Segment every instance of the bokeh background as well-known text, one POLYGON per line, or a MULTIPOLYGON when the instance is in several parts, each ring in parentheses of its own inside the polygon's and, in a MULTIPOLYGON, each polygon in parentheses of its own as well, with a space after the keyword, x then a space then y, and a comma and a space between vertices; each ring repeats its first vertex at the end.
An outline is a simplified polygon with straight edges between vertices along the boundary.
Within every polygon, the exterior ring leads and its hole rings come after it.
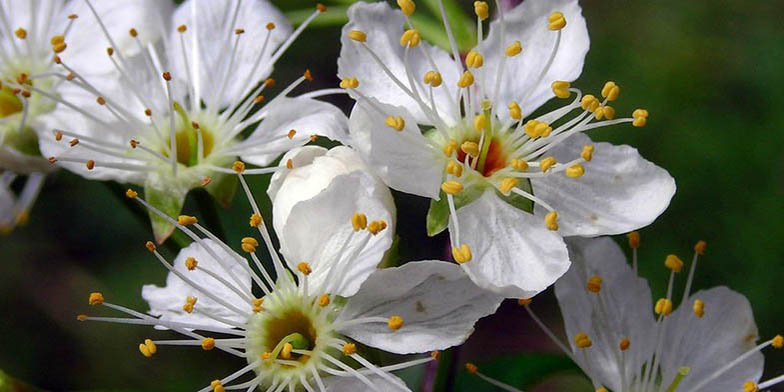
MULTIPOLYGON (((592 133, 594 139, 632 145, 675 177, 679 188, 669 209, 651 226, 642 230, 640 271, 649 278, 656 298, 664 293, 667 275, 662 262, 669 252, 690 259, 694 241, 705 239, 709 249, 698 269, 695 288, 725 285, 746 295, 751 302, 761 338, 784 332, 784 229, 784 162, 781 158, 784 147, 784 43, 780 2, 731 0, 717 2, 668 0, 636 2, 609 0, 581 2, 592 40, 582 77, 573 85, 596 94, 606 80, 615 80, 622 88, 621 98, 614 106, 622 113, 644 106, 651 114, 647 128, 619 126, 592 133)), ((166 335, 141 327, 77 322, 74 315, 88 311, 87 294, 101 290, 108 300, 142 310, 148 309, 139 294, 143 283, 163 284, 166 273, 143 247, 151 235, 148 223, 139 219, 116 194, 125 187, 92 182, 63 171, 50 176, 28 224, 0 240, 0 370, 46 390, 191 390, 241 366, 242 362, 221 353, 184 348, 166 348, 150 361, 139 354, 136 347, 145 337, 166 335)), ((513 301, 507 301, 496 315, 481 320, 471 340, 455 353, 456 378, 437 390, 494 390, 466 374, 459 365, 468 360, 476 362, 487 373, 526 390, 547 391, 593 390, 513 301)), ((279 63, 273 76, 284 86, 310 67, 317 80, 307 88, 335 87, 340 25, 346 1, 327 3, 331 11, 301 36, 279 63)), ((446 238, 427 239, 424 228, 427 201, 396 192, 399 214, 400 255, 402 259, 442 258, 446 238)), ((230 208, 218 211, 229 240, 236 246, 247 231, 248 204, 240 194, 230 208)), ((546 291, 531 305, 557 332, 562 329, 552 290, 546 291)), ((784 373, 784 351, 767 351, 765 378, 784 373)), ((312 1, 278 0, 273 2, 296 18, 312 9, 312 1)), ((269 212, 265 178, 255 177, 251 184, 258 199, 269 212)), ((331 100, 348 111, 352 102, 342 96, 331 100)), ((197 211, 196 195, 191 195, 185 211, 197 211)), ((422 376, 419 370, 406 374, 414 383, 422 376)), ((467 11, 473 1, 462 0, 467 11)))

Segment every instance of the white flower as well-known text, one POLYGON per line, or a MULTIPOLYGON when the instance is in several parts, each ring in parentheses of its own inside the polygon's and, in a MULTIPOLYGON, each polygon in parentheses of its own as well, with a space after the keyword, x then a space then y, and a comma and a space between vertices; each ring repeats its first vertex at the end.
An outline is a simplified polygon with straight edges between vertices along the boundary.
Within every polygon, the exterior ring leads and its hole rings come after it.
MULTIPOLYGON (((250 198, 253 209, 249 224, 259 229, 261 241, 248 236, 242 240, 242 247, 254 263, 237 254, 199 225, 193 217, 166 218, 192 238, 195 242, 181 251, 171 266, 150 241, 147 246, 170 272, 165 287, 145 285, 142 294, 150 305, 149 315, 106 302, 100 293, 91 293, 90 304, 103 305, 127 314, 130 318, 95 317, 80 315, 77 319, 148 325, 173 330, 186 336, 186 340, 145 340, 138 348, 148 358, 164 345, 193 345, 206 350, 219 349, 245 359, 248 365, 229 375, 215 380, 201 391, 223 391, 227 389, 307 391, 409 391, 408 386, 389 372, 435 360, 437 353, 386 366, 377 365, 364 357, 361 345, 397 354, 424 353, 460 344, 470 335, 477 320, 494 312, 502 298, 475 286, 455 264, 438 261, 412 262, 397 268, 375 269, 384 251, 391 245, 393 233, 386 225, 394 213, 367 183, 367 173, 350 170, 335 176, 320 192, 296 203, 290 210, 279 232, 283 258, 273 251, 270 236, 241 174, 239 180, 250 198), (270 252, 277 280, 273 280, 255 252, 262 241, 270 252)), ((128 194, 161 216, 166 216, 130 190, 128 194)), ((338 149, 320 156, 322 161, 340 154, 338 149)), ((287 187, 285 179, 276 196, 280 200, 287 187)), ((313 168, 323 164, 314 160, 313 168)))
MULTIPOLYGON (((78 68, 63 62, 63 68, 74 78, 59 89, 63 98, 47 124, 58 130, 42 137, 42 152, 68 169, 91 179, 111 180, 142 185, 149 201, 172 216, 178 214, 189 190, 203 185, 219 202, 228 203, 236 186, 229 165, 239 156, 246 162, 266 166, 282 153, 311 141, 318 134, 340 139, 345 132, 345 116, 335 107, 307 96, 286 97, 294 88, 311 79, 309 71, 281 91, 278 96, 262 106, 263 95, 276 84, 269 76, 275 63, 312 19, 324 10, 322 5, 294 32, 286 18, 266 0, 233 1, 188 0, 164 16, 165 22, 149 28, 165 31, 158 42, 138 43, 144 52, 134 56, 113 45, 103 55, 115 66, 115 73, 104 77, 82 77, 78 68)), ((165 239, 174 228, 163 220, 152 218, 157 241, 165 239)), ((136 28, 119 35, 108 33, 114 40, 123 37, 137 40, 145 31, 136 28)), ((247 174, 271 173, 273 168, 248 170, 247 174)))
POLYGON ((357 101, 348 122, 353 145, 378 175, 393 188, 432 199, 427 225, 431 236, 449 227, 454 257, 478 285, 510 297, 529 298, 550 285, 570 267, 563 236, 591 236, 622 233, 649 224, 667 207, 676 187, 668 172, 645 160, 631 147, 592 142, 581 132, 618 123, 646 124, 648 111, 636 110, 631 118, 615 118, 615 110, 607 104, 618 97, 620 87, 609 81, 602 90, 602 100, 570 87, 569 81, 579 77, 590 42, 577 0, 527 0, 509 12, 501 12, 484 38, 482 20, 488 17, 487 4, 475 1, 479 44, 462 60, 453 42, 451 55, 422 41, 410 16, 416 6, 412 0, 399 0, 403 12, 391 9, 385 2, 353 5, 349 10, 349 22, 343 30, 339 72, 342 84, 357 101), (547 114, 525 118, 551 97, 575 97, 570 103, 547 114))
POLYGON ((21 192, 17 197, 14 193, 10 186, 18 177, 15 173, 7 171, 0 173, 0 235, 8 234, 13 230, 16 225, 22 225, 28 222, 30 209, 36 200, 44 181, 45 176, 41 173, 31 173, 26 180, 21 192))

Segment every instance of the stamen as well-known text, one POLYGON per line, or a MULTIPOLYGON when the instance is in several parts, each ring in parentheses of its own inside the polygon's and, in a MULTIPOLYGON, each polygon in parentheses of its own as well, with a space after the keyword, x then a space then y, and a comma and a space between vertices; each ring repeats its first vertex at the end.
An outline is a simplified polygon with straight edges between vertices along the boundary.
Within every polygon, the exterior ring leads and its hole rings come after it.
POLYGON ((452 255, 455 261, 459 264, 464 264, 472 260, 472 253, 470 248, 468 244, 463 244, 458 247, 452 247, 452 255))

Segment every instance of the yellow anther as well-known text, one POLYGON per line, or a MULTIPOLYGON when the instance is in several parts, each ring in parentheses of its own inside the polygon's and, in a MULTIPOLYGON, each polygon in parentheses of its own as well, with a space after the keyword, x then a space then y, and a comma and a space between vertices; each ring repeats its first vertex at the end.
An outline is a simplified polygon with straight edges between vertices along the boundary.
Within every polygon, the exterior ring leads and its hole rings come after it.
POLYGON ((545 137, 549 136, 552 131, 552 127, 550 127, 548 123, 536 120, 529 120, 523 127, 524 130, 527 136, 531 138, 545 137))
POLYGON ((561 98, 568 98, 571 94, 570 89, 570 83, 566 81, 554 81, 551 85, 552 90, 556 97, 561 98))
POLYGON ((429 85, 435 88, 436 87, 440 86, 442 83, 442 77, 440 73, 435 71, 430 71, 426 72, 424 76, 424 83, 429 85))
POLYGON ((18 28, 14 33, 17 38, 21 39, 25 39, 27 36, 27 31, 23 28, 18 28))
POLYGON ((472 252, 468 244, 464 244, 460 246, 452 248, 452 255, 454 260, 459 264, 463 264, 471 261, 472 257, 472 252))
POLYGON ((177 27, 177 31, 180 33, 183 33, 187 31, 187 26, 185 25, 180 25, 177 27))
POLYGON ((104 303, 104 298, 101 292, 94 292, 89 295, 88 303, 93 306, 98 305, 100 305, 104 303))
POLYGON ((477 366, 472 363, 468 362, 465 365, 466 370, 471 374, 476 374, 478 370, 477 366))
POLYGON ((245 171, 246 167, 246 166, 243 162, 239 161, 235 161, 232 165, 232 170, 233 170, 237 173, 242 173, 245 171))
POLYGON ((375 235, 387 228, 387 225, 386 221, 382 220, 378 220, 376 221, 370 222, 367 227, 367 230, 373 235, 375 235))
POLYGON ((628 243, 630 248, 634 249, 638 249, 640 246, 640 236, 639 232, 635 231, 634 231, 627 233, 628 243))
POLYGON ((647 110, 643 109, 636 109, 632 114, 633 120, 632 124, 636 127, 643 127, 647 124, 648 112, 647 110))
POLYGON ((454 195, 459 193, 463 190, 463 186, 460 182, 453 180, 449 180, 444 182, 443 182, 441 186, 441 190, 448 194, 454 195))
POLYGON ((481 54, 475 51, 471 51, 466 55, 465 62, 466 66, 470 68, 479 68, 483 66, 484 62, 483 58, 481 54))
POLYGON ((346 78, 342 79, 339 86, 344 89, 354 89, 358 87, 359 86, 359 82, 357 78, 352 77, 350 78, 346 78))
POLYGON ((551 168, 557 163, 556 158, 551 156, 543 159, 539 162, 539 165, 542 172, 546 172, 551 168))
POLYGON ((574 340, 578 348, 582 348, 583 349, 588 348, 592 346, 592 342, 591 340, 586 333, 580 332, 575 336, 574 340))
POLYGON ((129 35, 134 38, 136 38, 138 36, 138 32, 135 28, 131 28, 129 31, 129 35))
POLYGON ((139 194, 135 191, 131 189, 128 189, 126 192, 126 197, 133 199, 137 197, 138 195, 139 194))
POLYGON ((474 4, 474 10, 477 17, 482 21, 486 20, 488 18, 489 14, 489 8, 488 4, 484 1, 475 1, 474 4))
POLYGON ((171 81, 172 77, 170 72, 164 72, 162 73, 162 77, 166 82, 171 81))
POLYGON ((327 8, 323 3, 317 3, 316 6, 317 11, 321 13, 326 12, 327 8))
POLYGON ((186 268, 191 271, 195 269, 197 267, 198 263, 198 261, 193 257, 188 257, 187 259, 186 257, 185 264, 186 268))
POLYGON ((197 218, 193 216, 181 215, 180 215, 177 220, 179 225, 181 225, 185 226, 194 224, 198 223, 198 222, 197 218))
POLYGON ((780 335, 778 335, 773 338, 771 342, 771 346, 777 349, 782 349, 784 346, 784 336, 780 335))
POLYGON ((361 230, 364 230, 367 226, 367 218, 365 214, 359 213, 357 212, 352 215, 351 221, 354 231, 357 232, 361 230))
POLYGON ((612 120, 615 116, 616 112, 614 108, 610 106, 605 105, 604 107, 600 105, 596 110, 594 113, 596 119, 599 120, 605 119, 612 120))
POLYGON ((478 131, 480 131, 485 130, 488 124, 487 118, 484 114, 480 114, 474 117, 474 128, 478 131))
POLYGON ((148 358, 152 357, 157 351, 157 347, 153 341, 149 339, 145 339, 144 342, 139 344, 139 350, 142 354, 144 356, 148 358))
POLYGON ((661 298, 656 302, 654 310, 656 314, 667 316, 672 312, 673 304, 671 300, 666 298, 661 298))
POLYGON ((608 392, 608 390, 606 388, 602 387, 599 388, 594 391, 597 392, 608 392))
POLYGON ((81 322, 84 321, 86 321, 88 318, 88 316, 84 314, 80 314, 76 316, 76 319, 81 322))
POLYGON ((269 78, 265 80, 264 83, 267 87, 274 87, 276 83, 275 79, 269 78))
POLYGON ((184 305, 183 306, 183 310, 188 313, 191 314, 197 301, 197 298, 192 296, 188 296, 184 305))
POLYGON ((510 161, 510 166, 514 169, 518 171, 526 171, 529 167, 528 163, 524 160, 520 159, 514 159, 510 161))
POLYGON ((262 311, 263 309, 263 304, 264 298, 255 298, 251 301, 254 313, 258 313, 262 311))
POLYGON ((397 0, 397 4, 403 13, 407 16, 411 16, 414 12, 416 8, 415 2, 412 0, 397 0))
POLYGON ((409 29, 404 32, 401 36, 400 41, 400 45, 404 47, 408 47, 413 48, 419 45, 421 38, 419 32, 415 29, 409 29))
POLYGON ((463 170, 463 166, 459 163, 453 160, 451 160, 447 163, 446 170, 447 173, 456 177, 460 177, 462 174, 463 170))
POLYGON ((594 275, 588 279, 588 281, 586 285, 587 290, 593 293, 599 293, 601 290, 603 279, 599 276, 594 275))
POLYGON ((629 349, 630 345, 630 340, 627 338, 622 338, 619 344, 619 348, 621 351, 625 351, 629 349))
POLYGON ((695 315, 699 318, 702 318, 704 315, 704 303, 703 301, 699 299, 695 299, 693 303, 693 311, 695 315))
POLYGON ((221 380, 213 380, 211 383, 211 387, 213 388, 213 392, 225 392, 225 390, 220 381, 221 380))
POLYGON ((399 330, 403 325, 404 321, 402 317, 396 315, 390 317, 387 324, 388 328, 393 331, 399 330))
POLYGON ((319 298, 318 302, 319 306, 324 307, 328 306, 329 305, 331 301, 329 295, 327 294, 322 294, 319 298))
MULTIPOLYGON (((479 155, 479 147, 477 143, 475 142, 467 141, 463 143, 462 143, 460 147, 461 150, 466 154, 475 157, 479 155)), ((477 125, 481 125, 481 121, 482 120, 478 121, 474 121, 480 123, 480 124, 477 125)))
POLYGON ((469 71, 465 71, 461 76, 458 81, 458 87, 462 88, 466 88, 474 84, 474 78, 473 74, 469 71))
POLYGON ((552 231, 556 231, 560 228, 557 222, 558 215, 556 211, 550 211, 550 212, 546 214, 544 221, 547 228, 552 231))
POLYGON ((362 31, 358 30, 350 30, 347 35, 349 39, 359 42, 366 42, 367 38, 367 34, 362 31))
POLYGON ((581 100, 581 108, 590 112, 594 112, 600 105, 600 101, 594 96, 590 94, 586 94, 581 100))
POLYGON ((253 227, 257 227, 262 224, 262 219, 260 215, 261 214, 255 213, 250 216, 249 222, 249 226, 253 227))
POLYGON ((342 346, 342 351, 345 355, 349 356, 355 354, 356 352, 356 345, 353 343, 347 343, 342 346))
POLYGON ((751 380, 749 380, 744 383, 743 388, 743 392, 758 392, 759 390, 758 385, 751 380))
POLYGON ((154 243, 150 241, 148 241, 145 243, 145 247, 149 250, 147 251, 154 252, 156 249, 156 247, 154 243))
POLYGON ((214 349, 215 345, 215 341, 214 338, 208 337, 203 339, 201 343, 201 347, 205 350, 210 350, 214 349))
POLYGON ((585 160, 586 161, 591 161, 595 147, 592 145, 584 145, 580 154, 581 158, 585 160))
POLYGON ((459 145, 456 140, 451 140, 444 146, 443 151, 445 156, 450 157, 451 157, 459 147, 459 145))
POLYGON ((505 55, 509 57, 513 57, 519 54, 523 51, 523 46, 522 48, 521 42, 516 40, 511 44, 506 47, 505 51, 505 55))
POLYGON ((259 243, 255 238, 251 237, 244 237, 241 241, 241 247, 245 252, 250 253, 255 252, 257 247, 259 246, 259 243))
POLYGON ((293 139, 297 132, 295 129, 291 129, 287 134, 287 136, 289 139, 293 139))
POLYGON ((517 120, 521 120, 522 118, 522 112, 521 108, 517 102, 513 101, 508 104, 509 114, 512 119, 517 120))
POLYGON ((548 29, 555 31, 560 30, 566 26, 566 20, 564 16, 561 12, 555 12, 550 14, 548 18, 548 29))
POLYGON ((508 195, 511 193, 512 189, 518 186, 519 184, 519 179, 512 177, 507 177, 502 180, 499 185, 499 189, 504 195, 508 195))
POLYGON ((299 262, 297 266, 298 271, 304 275, 308 275, 313 272, 310 266, 307 262, 299 262))
POLYGON ((435 360, 438 360, 440 357, 440 351, 432 351, 430 354, 431 358, 435 360))
POLYGON ((578 163, 573 165, 566 168, 565 173, 567 177, 574 178, 578 178, 584 175, 585 174, 585 170, 583 166, 583 165, 578 163))
POLYGON ((88 170, 93 170, 95 166, 95 161, 93 160, 88 160, 85 165, 88 170))
POLYGON ((606 98, 609 101, 615 101, 619 96, 620 92, 620 88, 616 83, 612 81, 607 81, 603 87, 601 93, 602 97, 606 98))
POLYGON ((532 302, 532 298, 521 298, 517 300, 518 305, 521 306, 529 306, 532 302))
POLYGON ((285 343, 280 353, 280 357, 284 359, 290 359, 292 354, 293 346, 291 343, 285 343))
POLYGON ((666 256, 664 265, 669 269, 676 273, 679 273, 682 269, 684 264, 682 260, 678 257, 675 255, 671 254, 667 256, 666 256))
POLYGON ((707 245, 708 244, 704 241, 700 240, 695 244, 694 249, 695 253, 699 255, 704 255, 707 245))
POLYGON ((385 124, 389 127, 394 129, 398 131, 402 131, 405 127, 405 122, 402 116, 387 116, 385 120, 385 124))
POLYGON ((261 359, 264 360, 269 360, 271 356, 271 353, 267 352, 265 352, 261 354, 261 359))

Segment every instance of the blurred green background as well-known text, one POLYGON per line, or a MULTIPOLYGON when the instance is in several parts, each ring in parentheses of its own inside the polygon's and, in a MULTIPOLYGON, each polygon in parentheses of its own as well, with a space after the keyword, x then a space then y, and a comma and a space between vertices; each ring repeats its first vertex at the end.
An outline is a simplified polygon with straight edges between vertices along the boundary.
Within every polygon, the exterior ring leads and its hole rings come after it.
MULTIPOLYGON (((784 332, 784 229, 784 160, 780 159, 784 141, 784 31, 780 20, 781 2, 730 0, 720 2, 667 0, 638 2, 607 0, 581 2, 593 43, 581 78, 572 85, 596 95, 606 80, 615 80, 623 89, 615 108, 624 113, 643 106, 652 114, 646 129, 619 126, 590 134, 594 139, 634 145, 646 158, 667 169, 676 179, 679 189, 669 209, 651 226, 642 230, 641 273, 650 279, 656 298, 664 293, 667 275, 662 262, 669 252, 690 258, 694 241, 706 239, 709 249, 698 269, 695 289, 724 284, 746 295, 752 304, 761 338, 784 332)), ((145 311, 147 307, 139 295, 143 283, 163 284, 166 273, 143 246, 150 237, 149 224, 139 221, 113 193, 118 189, 61 171, 49 177, 28 225, 0 239, 0 337, 0 369, 22 380, 49 390, 192 390, 243 365, 240 361, 216 351, 206 352, 189 348, 167 348, 150 360, 138 355, 137 344, 146 337, 167 335, 141 327, 76 322, 74 315, 90 311, 86 301, 90 291, 102 291, 109 301, 145 311)), ((459 350, 458 364, 470 359, 489 373, 526 390, 551 391, 589 390, 585 383, 516 304, 508 302, 495 315, 479 322, 476 334, 459 350), (557 370, 555 377, 542 376, 557 370)), ((310 67, 317 80, 307 88, 335 87, 342 4, 327 4, 331 11, 303 34, 282 59, 273 75, 283 87, 310 67)), ((424 228, 427 201, 398 193, 400 252, 404 260, 441 257, 445 238, 427 239, 424 228)), ((221 221, 234 246, 247 231, 248 204, 240 194, 229 209, 220 212, 221 221)), ((537 298, 533 307, 557 332, 562 329, 551 289, 537 298)), ((765 378, 784 373, 784 351, 767 351, 765 378)), ((461 371, 451 387, 464 391, 493 389, 461 371)), ((266 178, 254 177, 251 186, 267 212, 266 178)), ((313 8, 311 1, 281 0, 273 2, 287 11, 313 8)), ((348 111, 351 102, 343 96, 331 100, 348 111)), ((184 211, 198 211, 191 195, 184 211)), ((461 1, 468 10, 473 1, 461 1)))

